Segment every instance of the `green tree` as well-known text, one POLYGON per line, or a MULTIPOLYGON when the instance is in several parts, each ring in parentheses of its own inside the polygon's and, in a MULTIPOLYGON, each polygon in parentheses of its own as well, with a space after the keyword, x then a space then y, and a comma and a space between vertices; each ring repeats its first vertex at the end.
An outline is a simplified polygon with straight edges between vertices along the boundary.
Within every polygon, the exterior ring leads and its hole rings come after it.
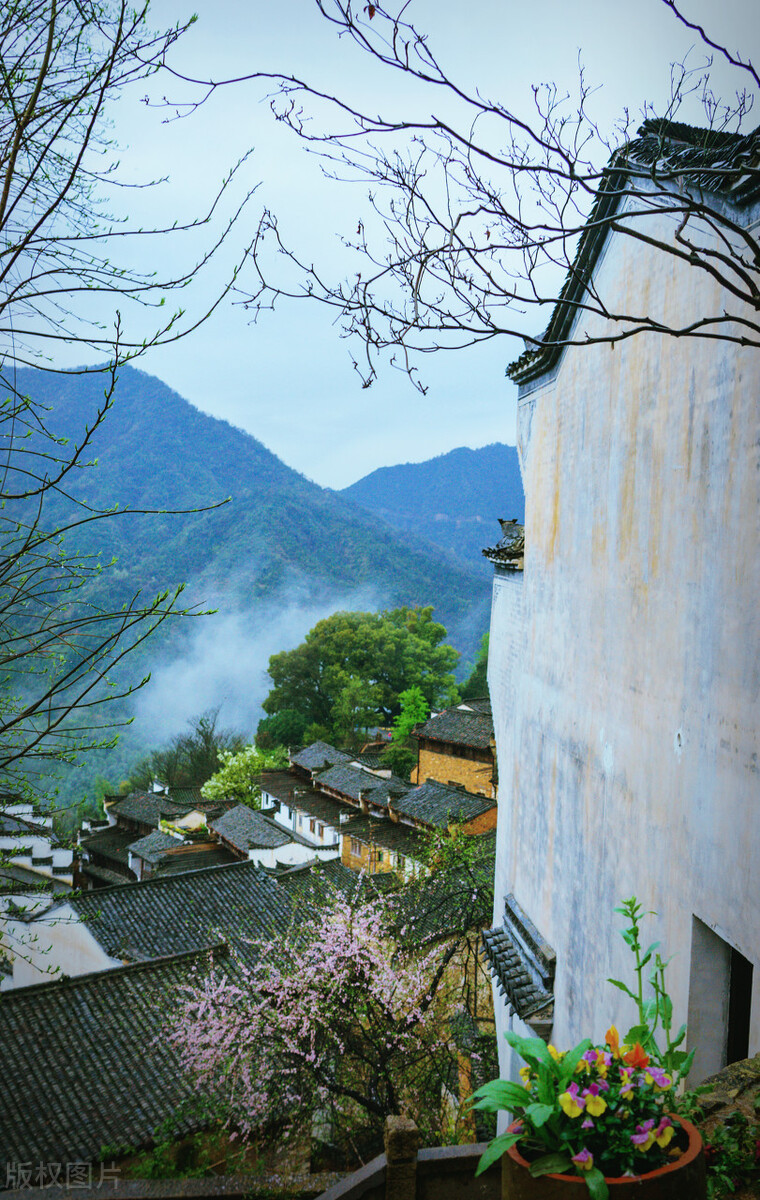
POLYGON ((408 779, 417 764, 417 740, 412 738, 412 731, 416 725, 426 720, 430 711, 430 707, 419 687, 415 686, 401 693, 399 697, 400 711, 394 720, 392 743, 382 752, 382 760, 400 777, 408 779))
POLYGON ((222 750, 220 756, 221 762, 219 768, 202 787, 202 795, 209 800, 234 799, 241 803, 257 809, 261 807, 261 790, 259 778, 261 771, 283 769, 287 766, 287 758, 282 751, 265 752, 252 745, 246 745, 236 752, 222 750))
POLYGON ((490 635, 487 631, 483 636, 471 673, 460 689, 461 698, 465 700, 488 696, 487 670, 488 664, 489 640, 490 635))
POLYGON ((307 728, 307 722, 301 714, 291 709, 284 709, 273 716, 264 718, 259 723, 255 739, 255 744, 259 750, 270 750, 278 746, 289 748, 295 748, 305 744, 305 735, 307 728))
POLYGON ((453 672, 459 653, 445 642, 446 628, 432 619, 433 607, 405 607, 380 613, 339 612, 319 622, 297 648, 271 656, 268 670, 274 686, 262 705, 270 716, 286 711, 297 712, 309 725, 318 724, 339 740, 350 742, 359 730, 374 725, 387 725, 400 711, 400 693, 416 685, 430 707, 454 702, 457 694, 453 672))
POLYGON ((174 736, 166 746, 151 753, 139 761, 121 786, 121 791, 148 790, 155 780, 169 787, 199 786, 206 783, 220 768, 225 760, 225 755, 235 755, 245 747, 245 738, 240 732, 230 729, 220 728, 218 722, 219 708, 209 710, 190 721, 188 731, 174 736))

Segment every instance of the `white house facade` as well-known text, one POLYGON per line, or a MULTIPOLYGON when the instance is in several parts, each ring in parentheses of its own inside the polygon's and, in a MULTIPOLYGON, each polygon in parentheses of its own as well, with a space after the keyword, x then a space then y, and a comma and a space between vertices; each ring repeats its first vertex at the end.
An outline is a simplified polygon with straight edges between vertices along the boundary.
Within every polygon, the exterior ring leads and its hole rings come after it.
MULTIPOLYGON (((676 1025, 689 1020, 688 1045, 697 1047, 693 1080, 760 1049, 760 370, 760 351, 728 342, 644 334, 619 343, 566 347, 543 371, 519 372, 518 447, 526 497, 524 562, 495 559, 489 673, 499 770, 498 832, 493 942, 497 1027, 542 1032, 563 1048, 587 1036, 600 1040, 613 1020, 625 1031, 635 1020, 634 1005, 606 981, 631 977, 630 953, 618 933, 624 921, 612 911, 621 899, 634 895, 652 912, 644 937, 663 943, 676 1025), (515 949, 530 987, 518 998, 503 949, 515 949)), ((724 308, 720 287, 706 272, 618 233, 608 233, 591 266, 593 284, 611 311, 652 313, 673 327, 724 308)), ((605 332, 602 317, 578 315, 572 331, 605 332)), ((674 219, 655 215, 647 228, 672 239, 674 219)), ((748 226, 760 219, 758 203, 736 211, 748 226)), ((501 1070, 515 1073, 505 1044, 501 1070)))

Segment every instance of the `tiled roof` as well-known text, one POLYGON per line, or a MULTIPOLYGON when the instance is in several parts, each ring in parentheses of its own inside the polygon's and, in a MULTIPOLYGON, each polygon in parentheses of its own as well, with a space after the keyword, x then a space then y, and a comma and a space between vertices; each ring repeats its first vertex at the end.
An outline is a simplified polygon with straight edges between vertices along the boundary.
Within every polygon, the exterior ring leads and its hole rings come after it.
POLYGON ((373 817, 359 813, 341 826, 341 833, 345 836, 354 837, 363 843, 392 851, 420 861, 426 853, 427 839, 425 833, 409 826, 386 819, 373 817))
POLYGON ((760 146, 760 129, 745 135, 722 132, 655 118, 644 122, 637 132, 637 137, 615 151, 603 173, 593 206, 580 237, 576 254, 546 328, 531 347, 507 367, 507 375, 519 384, 525 384, 549 371, 558 360, 609 230, 622 199, 626 196, 631 178, 640 180, 643 188, 649 179, 663 188, 676 177, 680 188, 692 188, 722 195, 739 206, 756 200, 760 186, 757 163, 760 146))
POLYGON ((166 850, 176 847, 180 844, 177 838, 160 830, 157 830, 129 844, 128 850, 134 855, 151 864, 158 862, 166 850))
POLYGON ((0 893, 4 895, 25 893, 34 894, 67 894, 73 890, 69 884, 60 879, 45 875, 26 867, 9 863, 3 863, 0 867, 0 893))
POLYGON ((80 839, 80 846, 85 850, 99 855, 124 866, 128 866, 128 854, 129 848, 134 842, 134 833, 111 826, 80 839))
POLYGON ((318 819, 324 823, 336 829, 340 828, 341 816, 351 815, 356 812, 356 807, 331 797, 312 790, 308 790, 293 796, 288 803, 293 808, 299 812, 318 819))
POLYGON ((388 769, 383 761, 380 753, 361 753, 354 756, 351 761, 360 765, 371 771, 384 771, 388 769))
POLYGON ((399 886, 398 876, 393 872, 384 872, 371 875, 357 872, 347 867, 337 858, 326 862, 304 867, 294 867, 277 875, 278 883, 293 897, 295 910, 304 918, 311 916, 322 907, 330 904, 336 890, 351 900, 371 900, 399 886))
POLYGON ((281 771, 266 771, 254 777, 254 782, 265 792, 277 799, 289 804, 295 791, 308 792, 311 786, 303 777, 298 775, 291 770, 283 770, 281 771))
POLYGON ((424 723, 415 728, 415 734, 418 738, 486 750, 490 748, 493 735, 493 722, 489 705, 487 710, 474 710, 465 703, 445 710, 439 714, 431 717, 424 723))
POLYGON ((388 779, 377 776, 359 767, 348 765, 337 765, 319 774, 315 779, 316 786, 334 791, 359 803, 360 795, 373 804, 387 807, 389 795, 399 795, 408 790, 410 785, 398 777, 392 776, 388 779))
POLYGON ((428 780, 417 787, 407 791, 403 797, 395 802, 394 806, 401 816, 413 819, 433 827, 446 827, 453 822, 467 822, 495 807, 497 800, 465 792, 459 789, 428 780))
POLYGON ((209 802, 205 800, 202 794, 200 785, 191 787, 173 786, 168 789, 168 793, 170 800, 180 805, 203 810, 204 806, 207 806, 209 802))
POLYGON ((502 530, 502 536, 495 546, 484 548, 481 553, 490 561, 496 565, 506 566, 516 569, 521 569, 523 565, 525 544, 524 533, 524 527, 515 520, 498 519, 502 530))
POLYGON ((79 873, 91 880, 95 880, 97 885, 102 886, 113 886, 122 885, 129 876, 122 872, 118 872, 89 862, 80 864, 79 873))
POLYGON ((24 818, 12 813, 4 812, 0 809, 0 835, 11 836, 22 836, 27 835, 47 839, 53 845, 60 845, 59 840, 51 828, 35 821, 24 818))
POLYGON ((239 805, 211 823, 211 827, 216 833, 240 851, 247 854, 250 848, 279 848, 292 840, 290 834, 262 813, 244 805, 239 805))
POLYGON ((290 760, 293 765, 309 771, 319 771, 336 764, 349 762, 351 756, 322 741, 316 741, 294 755, 291 755, 290 760))
POLYGON ((192 1099, 192 1085, 160 1033, 169 1007, 176 1005, 180 988, 191 980, 194 970, 206 968, 207 956, 190 955, 3 992, 0 1023, 0 1162, 59 1163, 96 1161, 104 1145, 145 1147, 168 1116, 175 1116, 179 1136, 203 1125, 204 1119, 182 1115, 182 1106, 192 1099))
POLYGON ((163 875, 200 870, 215 866, 228 865, 241 861, 233 852, 223 845, 205 842, 201 843, 188 842, 182 843, 176 842, 176 848, 165 853, 155 869, 163 875))
POLYGON ((175 874, 157 874, 144 881, 86 893, 72 899, 70 903, 77 917, 86 921, 88 930, 110 957, 139 961, 213 946, 223 938, 231 940, 268 936, 272 931, 285 932, 289 927, 291 914, 287 896, 272 877, 251 862, 238 863, 175 874))
POLYGON ((520 1018, 524 1020, 544 1009, 553 1002, 553 988, 556 960, 555 952, 541 936, 517 902, 512 894, 506 897, 503 923, 483 934, 483 939, 487 957, 502 994, 520 1018))
POLYGON ((305 904, 307 909, 313 913, 315 905, 319 906, 328 903, 333 893, 337 891, 352 899, 358 895, 367 876, 363 876, 345 866, 339 859, 335 858, 327 861, 305 866, 298 866, 278 873, 277 882, 301 905, 305 904))
POLYGON ((158 828, 161 818, 172 820, 184 815, 194 806, 188 804, 175 802, 165 795, 156 793, 134 792, 109 806, 109 813, 158 828))

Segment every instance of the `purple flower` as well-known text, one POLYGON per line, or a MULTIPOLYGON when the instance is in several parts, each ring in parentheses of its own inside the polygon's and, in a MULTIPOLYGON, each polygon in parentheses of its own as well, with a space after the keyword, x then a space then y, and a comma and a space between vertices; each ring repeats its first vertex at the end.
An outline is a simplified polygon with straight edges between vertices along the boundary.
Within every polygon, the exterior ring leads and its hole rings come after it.
POLYGON ((572 1160, 579 1171, 590 1171, 593 1166, 593 1156, 589 1150, 585 1147, 576 1154, 572 1156, 572 1160))
POLYGON ((632 1143, 636 1146, 640 1147, 643 1151, 647 1151, 651 1146, 655 1139, 654 1126, 655 1124, 654 1119, 650 1119, 636 1127, 636 1133, 630 1135, 632 1143))

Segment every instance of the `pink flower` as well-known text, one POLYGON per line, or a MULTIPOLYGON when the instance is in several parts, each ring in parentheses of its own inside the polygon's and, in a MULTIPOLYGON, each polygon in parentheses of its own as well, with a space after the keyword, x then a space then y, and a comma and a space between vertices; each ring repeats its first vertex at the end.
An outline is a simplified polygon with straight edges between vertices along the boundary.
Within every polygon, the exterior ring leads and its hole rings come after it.
POLYGON ((593 1166, 593 1156, 587 1148, 583 1148, 577 1154, 572 1156, 572 1160, 579 1171, 590 1171, 593 1166))

